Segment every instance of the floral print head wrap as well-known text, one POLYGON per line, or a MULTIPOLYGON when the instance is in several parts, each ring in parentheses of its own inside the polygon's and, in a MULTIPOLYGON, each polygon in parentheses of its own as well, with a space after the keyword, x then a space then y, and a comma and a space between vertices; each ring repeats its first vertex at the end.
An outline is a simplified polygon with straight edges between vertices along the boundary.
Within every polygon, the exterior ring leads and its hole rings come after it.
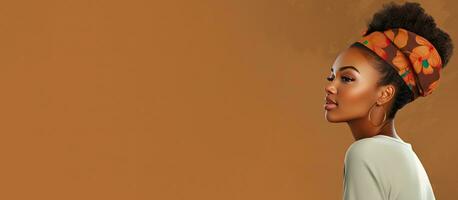
POLYGON ((438 86, 442 64, 441 58, 438 52, 431 43, 421 36, 402 28, 393 28, 382 32, 378 31, 373 32, 363 37, 359 40, 357 42, 361 43, 374 52, 381 58, 397 70, 398 73, 413 93, 413 97, 412 101, 421 96, 426 96, 432 93, 438 86))

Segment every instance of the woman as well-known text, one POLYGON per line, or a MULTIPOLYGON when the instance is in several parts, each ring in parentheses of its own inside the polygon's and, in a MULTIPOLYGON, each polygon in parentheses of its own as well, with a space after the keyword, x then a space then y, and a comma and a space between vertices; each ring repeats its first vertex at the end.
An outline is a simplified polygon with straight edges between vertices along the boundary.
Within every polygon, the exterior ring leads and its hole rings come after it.
POLYGON ((453 46, 449 35, 437 27, 432 17, 424 12, 420 4, 407 2, 401 6, 392 2, 376 13, 360 39, 338 55, 331 69, 331 74, 328 78, 329 83, 325 88, 326 93, 325 116, 329 122, 347 122, 355 140, 346 151, 344 166, 344 185, 343 196, 345 200, 385 200, 389 199, 406 200, 425 200, 436 199, 427 174, 411 145, 400 138, 394 126, 394 119, 397 111, 407 104, 419 97, 424 97, 430 94, 437 88, 441 71, 449 61, 453 51, 453 46))

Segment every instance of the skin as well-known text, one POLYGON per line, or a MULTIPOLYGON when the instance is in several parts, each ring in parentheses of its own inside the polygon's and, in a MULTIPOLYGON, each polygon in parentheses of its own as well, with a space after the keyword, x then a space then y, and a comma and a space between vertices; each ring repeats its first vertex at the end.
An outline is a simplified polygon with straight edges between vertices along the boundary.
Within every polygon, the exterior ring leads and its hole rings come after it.
POLYGON ((379 86, 376 85, 377 81, 381 78, 381 74, 374 68, 374 62, 359 49, 353 47, 349 47, 341 52, 335 60, 331 69, 331 73, 328 78, 328 83, 325 87, 326 95, 337 102, 337 107, 330 110, 325 110, 325 117, 327 121, 334 123, 343 122, 347 122, 351 130, 355 140, 371 137, 380 134, 400 139, 396 131, 394 124, 394 119, 386 119, 383 124, 384 111, 387 115, 394 101, 395 88, 393 85, 379 86), (369 120, 368 115, 372 106, 373 108, 371 116, 372 124, 369 120), (357 70, 350 68, 344 66, 353 66, 357 70))

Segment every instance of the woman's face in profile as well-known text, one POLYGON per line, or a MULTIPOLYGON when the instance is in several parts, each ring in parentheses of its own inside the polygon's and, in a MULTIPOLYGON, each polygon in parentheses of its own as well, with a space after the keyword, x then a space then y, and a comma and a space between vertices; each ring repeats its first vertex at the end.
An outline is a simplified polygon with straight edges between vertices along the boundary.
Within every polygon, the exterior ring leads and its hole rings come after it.
POLYGON ((377 97, 377 82, 380 78, 380 73, 371 65, 373 65, 363 54, 360 49, 352 47, 346 49, 339 54, 334 62, 329 75, 327 78, 329 82, 325 87, 326 95, 326 99, 336 102, 336 105, 325 100, 325 117, 328 122, 346 122, 355 119, 366 117, 371 107, 375 104, 377 97))

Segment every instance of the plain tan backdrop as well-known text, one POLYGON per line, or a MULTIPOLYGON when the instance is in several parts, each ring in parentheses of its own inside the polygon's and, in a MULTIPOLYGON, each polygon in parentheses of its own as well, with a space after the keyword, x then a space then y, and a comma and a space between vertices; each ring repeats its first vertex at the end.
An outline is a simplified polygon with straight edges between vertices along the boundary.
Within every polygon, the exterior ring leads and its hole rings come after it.
MULTIPOLYGON (((326 123, 323 107, 326 79, 337 53, 357 39, 374 12, 386 1, 277 0, 211 1, 85 0, 23 1, 0 2, 0 82, 1 128, 0 199, 111 199, 198 200, 309 199, 342 199, 343 162, 345 150, 354 141, 347 124, 326 123)), ((443 72, 441 84, 434 94, 408 105, 398 113, 396 124, 400 136, 413 146, 429 175, 437 200, 458 199, 457 155, 458 71, 456 54, 443 72)), ((420 1, 426 10, 434 17, 438 25, 449 33, 456 44, 458 40, 458 2, 450 0, 420 1)))

